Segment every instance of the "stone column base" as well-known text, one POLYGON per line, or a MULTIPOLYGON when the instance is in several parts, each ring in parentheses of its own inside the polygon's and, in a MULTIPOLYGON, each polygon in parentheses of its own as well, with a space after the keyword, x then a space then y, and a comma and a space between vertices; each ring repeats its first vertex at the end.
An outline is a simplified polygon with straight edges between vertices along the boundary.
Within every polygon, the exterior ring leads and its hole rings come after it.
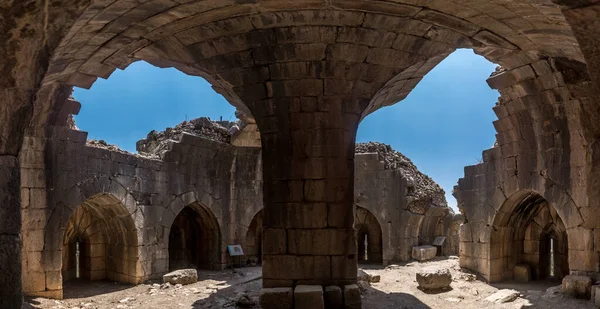
POLYGON ((344 286, 343 290, 337 286, 329 286, 325 287, 318 285, 299 285, 294 288, 289 287, 273 288, 262 288, 260 294, 260 304, 263 309, 362 309, 362 302, 359 287, 355 284, 344 286))

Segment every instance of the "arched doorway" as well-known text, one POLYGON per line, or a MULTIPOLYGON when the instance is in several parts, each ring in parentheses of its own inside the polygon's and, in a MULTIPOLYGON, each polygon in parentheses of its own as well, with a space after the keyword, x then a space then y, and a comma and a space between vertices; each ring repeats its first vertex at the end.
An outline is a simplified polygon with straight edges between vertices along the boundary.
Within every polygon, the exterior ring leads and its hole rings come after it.
POLYGON ((491 281, 514 278, 514 269, 516 265, 528 265, 531 270, 531 279, 536 280, 554 279, 559 280, 569 273, 568 256, 568 243, 566 229, 561 219, 552 205, 539 194, 531 192, 521 192, 506 201, 496 216, 492 230, 490 248, 490 261, 491 281))
POLYGON ((174 220, 169 233, 169 270, 173 270, 185 268, 214 269, 218 269, 221 261, 221 240, 219 226, 215 217, 211 211, 197 203, 184 207, 174 220))
POLYGON ((74 211, 66 226, 62 251, 62 273, 63 283, 74 279, 91 280, 98 280, 107 279, 113 281, 136 284, 140 281, 137 274, 138 250, 137 235, 135 224, 123 204, 113 196, 106 194, 99 194, 87 200, 74 211))
POLYGON ((382 263, 383 259, 382 252, 382 230, 378 221, 372 213, 366 209, 358 206, 356 206, 354 227, 357 241, 357 255, 359 263, 382 263))
POLYGON ((254 217, 248 229, 245 240, 244 246, 245 254, 247 258, 247 264, 251 265, 256 264, 256 265, 261 264, 262 260, 262 237, 263 215, 263 210, 260 210, 254 217))

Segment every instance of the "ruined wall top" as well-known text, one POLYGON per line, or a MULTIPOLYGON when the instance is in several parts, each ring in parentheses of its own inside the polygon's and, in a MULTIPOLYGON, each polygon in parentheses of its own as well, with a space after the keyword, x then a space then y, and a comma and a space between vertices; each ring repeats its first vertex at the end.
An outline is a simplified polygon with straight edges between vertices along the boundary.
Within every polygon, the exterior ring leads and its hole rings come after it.
POLYGON ((447 207, 447 202, 445 196, 445 191, 430 177, 418 170, 412 161, 401 153, 395 150, 389 145, 376 142, 370 142, 366 143, 357 143, 355 149, 355 153, 377 153, 380 161, 384 163, 384 169, 399 170, 406 183, 407 189, 407 199, 409 203, 409 209, 414 213, 424 214, 430 206, 447 207))

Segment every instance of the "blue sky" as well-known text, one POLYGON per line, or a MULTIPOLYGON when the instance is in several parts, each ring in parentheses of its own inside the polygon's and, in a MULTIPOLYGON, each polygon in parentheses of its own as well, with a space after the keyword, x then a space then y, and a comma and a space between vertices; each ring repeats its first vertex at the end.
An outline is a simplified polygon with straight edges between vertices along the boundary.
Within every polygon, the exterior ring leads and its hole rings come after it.
MULTIPOLYGON (((458 50, 443 61, 426 76, 405 100, 390 107, 383 108, 366 117, 360 125, 357 137, 357 142, 376 141, 385 143, 409 157, 421 171, 429 175, 445 189, 449 204, 455 208, 456 200, 451 196, 452 188, 463 174, 463 166, 476 164, 481 157, 481 151, 492 146, 495 139, 495 132, 492 123, 496 118, 492 110, 498 96, 497 92, 489 88, 485 81, 497 66, 468 50, 458 50)), ((222 97, 213 91, 209 84, 201 78, 186 75, 174 69, 160 69, 143 62, 136 62, 123 71, 115 71, 108 80, 99 79, 90 90, 75 88, 74 97, 82 103, 81 113, 75 118, 78 127, 82 130, 89 132, 89 138, 101 139, 135 153, 135 143, 152 130, 163 130, 167 127, 172 127, 184 120, 205 116, 215 119, 234 120, 234 108, 222 97)))

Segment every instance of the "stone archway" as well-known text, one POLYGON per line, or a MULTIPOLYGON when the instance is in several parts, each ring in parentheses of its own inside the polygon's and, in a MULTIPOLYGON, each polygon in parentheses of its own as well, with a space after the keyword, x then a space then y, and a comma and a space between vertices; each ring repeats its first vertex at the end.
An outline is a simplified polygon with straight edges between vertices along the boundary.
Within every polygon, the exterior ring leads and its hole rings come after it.
POLYGON ((174 219, 169 232, 168 248, 169 256, 169 270, 185 268, 218 269, 221 261, 221 239, 219 225, 215 216, 209 209, 197 203, 192 203, 181 210, 174 219))
MULTIPOLYGON (((262 133, 265 199, 265 243, 274 244, 284 243, 293 250, 266 252, 264 285, 276 286, 308 280, 322 285, 356 282, 353 230, 352 151, 358 119, 384 105, 392 104, 406 97, 423 76, 453 48, 473 46, 488 57, 497 59, 508 71, 494 80, 509 93, 498 107, 498 113, 507 116, 496 124, 503 153, 513 153, 512 142, 523 139, 526 146, 544 144, 541 150, 517 154, 536 167, 536 154, 548 151, 550 160, 555 163, 555 141, 545 132, 518 129, 524 123, 543 118, 539 116, 540 105, 555 114, 566 115, 555 109, 557 104, 529 102, 537 88, 549 89, 578 75, 555 76, 542 57, 571 59, 583 65, 583 57, 572 32, 559 7, 547 1, 505 3, 426 1, 373 1, 296 1, 291 5, 277 1, 242 1, 233 5, 228 1, 131 2, 126 5, 121 1, 66 1, 59 6, 29 5, 16 1, 8 7, 11 16, 0 33, 9 33, 3 72, 7 73, 1 88, 7 101, 0 127, 3 137, 0 149, 3 174, 1 198, 9 208, 0 241, 7 252, 0 265, 7 265, 5 279, 0 279, 2 306, 20 307, 21 290, 13 287, 20 279, 19 225, 11 223, 20 221, 18 156, 26 126, 33 125, 29 132, 45 132, 46 127, 59 123, 61 112, 70 109, 40 94, 63 84, 88 87, 99 77, 107 78, 116 67, 122 68, 139 58, 160 66, 175 66, 189 74, 211 77, 213 85, 234 104, 252 112, 262 133), (295 238, 311 239, 323 234, 330 240, 341 233, 350 240, 346 243, 324 248, 315 243, 293 248, 295 238), (348 270, 342 274, 334 273, 338 269, 348 270), (514 80, 524 81, 515 87, 514 80)), ((591 145, 597 137, 598 126, 593 124, 598 112, 593 101, 580 94, 565 108, 572 111, 585 110, 584 117, 574 112, 568 116, 582 132, 571 132, 544 125, 554 131, 563 132, 561 138, 590 138, 576 145, 591 145)), ((569 20, 586 47, 596 40, 580 35, 590 28, 576 21, 593 19, 593 13, 584 18, 573 11, 569 20)), ((587 162, 581 165, 584 199, 598 190, 584 178, 595 179, 587 162)), ((564 94, 562 85, 546 96, 552 100, 564 94)), ((594 213, 598 205, 590 203, 588 213, 594 213)), ((593 271, 597 263, 580 268, 593 271)), ((594 251, 586 250, 587 258, 595 255, 594 251)), ((593 48, 586 48, 587 55, 593 54, 593 48)), ((568 163, 575 158, 563 156, 568 163)), ((553 168, 565 165, 547 164, 553 168)))
POLYGON ((375 216, 368 210, 359 206, 356 206, 354 229, 357 241, 357 255, 359 263, 383 263, 382 232, 381 226, 375 216))
POLYGON ((62 252, 62 266, 61 270, 63 283, 74 279, 91 280, 101 280, 106 279, 121 282, 135 284, 139 282, 137 270, 138 256, 138 243, 135 225, 128 211, 119 200, 108 194, 99 194, 88 199, 74 211, 66 225, 63 239, 62 252))
POLYGON ((254 217, 248 229, 244 243, 244 247, 245 255, 247 258, 247 263, 251 265, 254 264, 260 264, 262 260, 262 236, 263 214, 263 210, 260 210, 254 217))
POLYGON ((521 192, 509 199, 503 204, 494 221, 490 237, 489 257, 490 281, 513 279, 515 266, 520 265, 527 265, 531 270, 531 278, 535 280, 552 278, 560 279, 569 273, 568 256, 568 242, 566 229, 564 223, 552 205, 542 196, 534 192, 521 192))

